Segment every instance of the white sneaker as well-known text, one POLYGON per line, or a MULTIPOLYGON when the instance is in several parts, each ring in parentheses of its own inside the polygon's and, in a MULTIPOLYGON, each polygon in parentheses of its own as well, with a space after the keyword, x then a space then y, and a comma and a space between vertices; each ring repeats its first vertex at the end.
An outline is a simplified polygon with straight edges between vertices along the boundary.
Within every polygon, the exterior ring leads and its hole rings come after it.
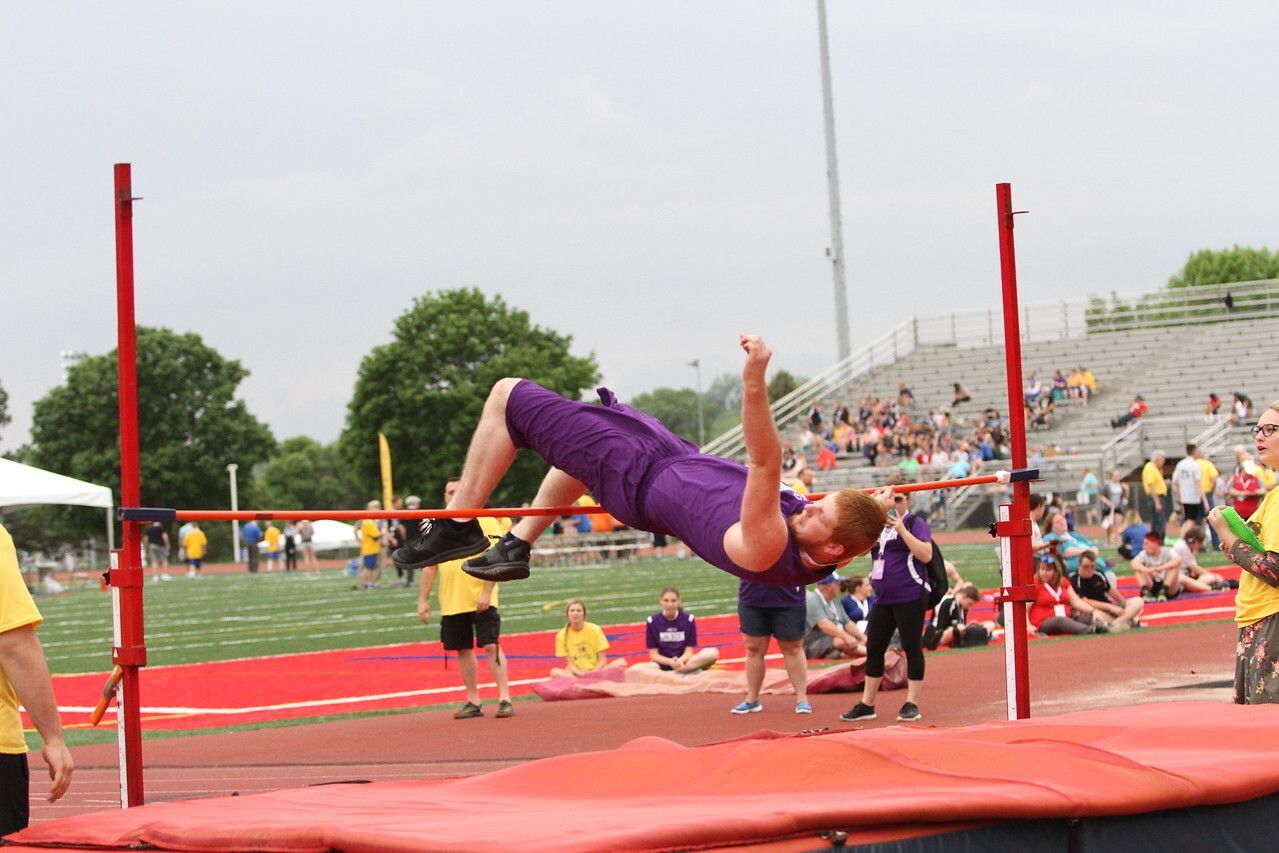
POLYGON ((197 573, 193 568, 187 572, 186 577, 190 579, 193 579, 197 577, 197 573))

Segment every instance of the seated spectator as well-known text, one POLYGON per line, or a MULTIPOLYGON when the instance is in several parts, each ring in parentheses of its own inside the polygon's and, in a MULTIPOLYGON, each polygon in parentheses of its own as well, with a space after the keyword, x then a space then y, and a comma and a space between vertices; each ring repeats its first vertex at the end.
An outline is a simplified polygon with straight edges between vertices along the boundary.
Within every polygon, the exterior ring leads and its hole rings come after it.
POLYGON ((1098 570, 1097 560, 1092 553, 1085 553, 1079 558, 1078 571, 1075 577, 1071 578, 1071 582, 1077 594, 1102 612, 1112 618, 1111 631, 1124 630, 1129 627, 1140 626, 1139 617, 1144 607, 1144 602, 1141 596, 1135 596, 1130 599, 1123 598, 1110 578, 1105 573, 1098 570))
POLYGON ((555 655, 565 660, 565 666, 553 668, 550 672, 551 676, 580 677, 588 673, 605 669, 626 666, 624 658, 609 660, 606 651, 609 647, 608 641, 600 627, 586 620, 587 610, 585 603, 580 599, 570 599, 565 606, 566 626, 558 631, 555 638, 555 655))
POLYGON ((1037 404, 1043 392, 1043 387, 1036 373, 1032 372, 1026 383, 1025 398, 1025 402, 1028 407, 1032 407, 1037 404))
POLYGON ((848 427, 852 427, 852 417, 850 409, 847 405, 841 403, 836 409, 834 416, 834 421, 836 425, 843 425, 848 427))
POLYGON ((828 446, 822 446, 817 455, 816 460, 817 466, 819 470, 832 470, 836 468, 838 463, 836 451, 828 446))
POLYGON ((1131 560, 1130 564, 1141 588, 1143 600, 1152 601, 1162 601, 1176 597, 1182 591, 1181 572, 1181 562, 1172 549, 1164 545, 1161 537, 1155 533, 1148 533, 1144 538, 1142 551, 1131 560))
POLYGON ((1173 552, 1181 562, 1181 584, 1184 589, 1193 593, 1200 593, 1239 586, 1237 581, 1229 581, 1222 576, 1203 568, 1198 564, 1196 555, 1203 550, 1205 542, 1205 532, 1203 527, 1189 520, 1182 528, 1182 534, 1172 547, 1173 552))
POLYGON ((953 396, 951 406, 953 408, 961 403, 970 401, 971 397, 970 393, 961 383, 955 382, 953 385, 953 396))
POLYGON ((934 610, 932 621, 925 628, 923 643, 925 649, 933 650, 941 646, 961 647, 986 645, 998 626, 992 621, 967 624, 967 611, 980 600, 980 593, 972 583, 961 585, 942 599, 934 610))
POLYGON ((796 472, 805 466, 802 463, 802 457, 797 454, 792 443, 787 443, 783 450, 782 470, 784 474, 796 472))
POLYGON ((802 495, 807 495, 813 492, 814 475, 811 468, 804 468, 792 479, 788 481, 789 487, 794 491, 802 495))
POLYGON ((1125 427, 1134 420, 1138 419, 1148 413, 1149 408, 1141 394, 1137 394, 1128 407, 1128 411, 1116 418, 1110 420, 1110 426, 1113 428, 1125 427))
POLYGON ((869 579, 862 575, 852 575, 841 583, 841 588, 846 594, 839 600, 851 623, 855 625, 864 634, 867 621, 874 603, 874 592, 869 579))
POLYGON ((1120 556, 1127 560, 1131 560, 1141 552, 1145 537, 1151 532, 1149 527, 1141 518, 1138 512, 1134 509, 1130 509, 1125 514, 1123 520, 1123 528, 1120 536, 1121 542, 1117 549, 1120 556))
POLYGON ((1052 514, 1049 526, 1051 531, 1043 537, 1045 542, 1056 543, 1056 553, 1063 560, 1064 569, 1068 575, 1074 575, 1077 570, 1080 557, 1084 554, 1091 554, 1096 560, 1100 555, 1100 550, 1078 531, 1071 531, 1065 513, 1059 512, 1052 514))
POLYGON ((1080 367, 1084 394, 1083 397, 1085 404, 1097 393, 1097 381, 1095 375, 1086 367, 1080 367))
POLYGON ((915 399, 912 391, 904 381, 899 384, 897 399, 897 403, 901 410, 906 411, 913 407, 915 399))
POLYGON ((1061 559, 1050 554, 1039 555, 1034 585, 1035 598, 1027 611, 1029 631, 1047 635, 1099 633, 1105 633, 1109 627, 1109 620, 1093 604, 1082 599, 1064 578, 1061 559))
POLYGON ((852 657, 865 654, 865 634, 851 621, 843 608, 836 600, 840 590, 840 577, 833 573, 824 578, 813 588, 806 593, 806 633, 804 639, 805 656, 810 659, 852 657))
POLYGON ((1081 401, 1086 403, 1085 392, 1083 386, 1083 378, 1081 368, 1075 367, 1070 369, 1067 379, 1067 392, 1070 399, 1077 401, 1081 401))
POLYGON ((807 414, 807 420, 809 428, 815 433, 820 433, 822 428, 823 418, 820 407, 820 400, 813 400, 807 414))
POLYGON ((1231 411, 1228 420, 1231 425, 1239 425, 1254 417, 1255 411, 1253 403, 1248 395, 1242 392, 1234 391, 1232 395, 1231 411))
POLYGON ((1038 407, 1028 408, 1029 426, 1033 429, 1051 429, 1055 413, 1055 402, 1051 396, 1041 397, 1038 407))
POLYGON ((683 609, 679 591, 673 587, 666 587, 659 597, 660 611, 646 619, 646 644, 650 660, 635 667, 653 668, 687 675, 702 671, 710 667, 718 660, 719 652, 714 646, 698 650, 696 625, 693 615, 683 609))
POLYGON ((1065 401, 1068 397, 1068 382, 1065 376, 1060 369, 1056 370, 1052 379, 1052 400, 1059 402, 1065 401))
POLYGON ((1219 414, 1222 405, 1222 401, 1218 394, 1214 392, 1210 392, 1204 408, 1204 414, 1207 420, 1212 420, 1219 414))

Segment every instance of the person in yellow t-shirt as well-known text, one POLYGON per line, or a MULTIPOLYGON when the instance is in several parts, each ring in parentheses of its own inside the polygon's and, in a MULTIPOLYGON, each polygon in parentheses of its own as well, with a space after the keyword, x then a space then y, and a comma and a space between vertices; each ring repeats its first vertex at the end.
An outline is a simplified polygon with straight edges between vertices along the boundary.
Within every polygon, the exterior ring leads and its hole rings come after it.
POLYGON ((587 609, 583 600, 574 598, 568 601, 565 608, 566 626, 555 635, 555 655, 565 659, 565 666, 553 668, 550 673, 552 677, 561 676, 579 677, 591 672, 626 666, 625 660, 620 658, 609 661, 606 651, 609 647, 608 641, 599 625, 586 621, 587 609))
POLYGON ((189 569, 188 576, 196 577, 202 569, 202 563, 207 551, 208 542, 206 534, 200 529, 197 522, 191 521, 189 530, 181 543, 186 555, 187 562, 189 569))
MULTIPOLYGON (((384 531, 380 521, 372 519, 362 519, 356 527, 356 538, 360 545, 361 567, 356 584, 352 589, 363 590, 380 588, 380 556, 382 552, 382 539, 384 531)), ((382 507, 381 502, 375 499, 368 502, 365 508, 379 511, 382 507)))
MULTIPOLYGON (((430 595, 438 573, 439 580, 440 636, 443 649, 457 652, 459 668, 466 694, 466 702, 454 715, 455 720, 484 716, 478 688, 478 669, 475 652, 476 645, 483 649, 498 692, 499 703, 495 716, 504 718, 516 715, 509 693, 507 658, 499 647, 500 625, 498 584, 471 577, 462 570, 463 559, 423 567, 419 580, 418 615, 424 625, 429 624, 431 614, 430 595)), ((478 521, 485 535, 492 541, 500 540, 506 531, 498 518, 480 517, 478 521)), ((460 481, 454 477, 445 484, 444 505, 452 499, 460 481)))
MULTIPOLYGON (((1236 623, 1239 629, 1234 695, 1234 701, 1239 704, 1279 703, 1279 496, 1279 489, 1267 493, 1260 506, 1247 521, 1265 550, 1261 552, 1241 541, 1231 530, 1223 517, 1221 508, 1216 508, 1209 514, 1209 522, 1221 538, 1223 547, 1230 560, 1243 569, 1236 601, 1236 623)), ((1258 459, 1262 464, 1273 467, 1279 464, 1279 402, 1274 402, 1264 411, 1252 429, 1258 459)))
POLYGON ((263 538, 266 545, 267 572, 274 572, 280 560, 282 548, 282 531, 274 525, 273 521, 268 520, 263 533, 263 538))
POLYGON ((1149 526, 1152 532, 1164 536, 1170 509, 1167 483, 1164 477, 1163 468, 1166 461, 1166 454, 1161 450, 1155 450, 1142 470, 1142 481, 1150 506, 1149 526))
MULTIPOLYGON (((1194 457, 1201 471, 1201 486, 1204 497, 1205 510, 1210 511, 1216 504, 1215 493, 1220 476, 1219 470, 1211 460, 1205 457, 1201 448, 1196 447, 1194 457)), ((1220 540, 1215 531, 1209 526, 1212 547, 1216 550, 1220 550, 1220 540)))
POLYGON ((13 541, 6 529, 0 524, 0 791, 0 836, 25 828, 29 821, 29 776, 24 728, 19 710, 20 702, 43 740, 42 754, 52 781, 47 799, 53 803, 64 794, 70 784, 74 763, 63 739, 62 729, 45 656, 35 630, 42 622, 42 618, 22 578, 13 541))

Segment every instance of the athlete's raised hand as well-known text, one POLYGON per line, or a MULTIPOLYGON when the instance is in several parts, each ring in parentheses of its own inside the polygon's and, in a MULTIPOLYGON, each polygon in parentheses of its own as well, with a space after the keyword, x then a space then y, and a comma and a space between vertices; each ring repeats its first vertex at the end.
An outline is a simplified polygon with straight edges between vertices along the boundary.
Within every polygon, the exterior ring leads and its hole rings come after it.
POLYGON ((752 335, 743 334, 739 335, 739 344, 746 354, 746 359, 743 370, 744 379, 757 378, 762 380, 772 353, 761 337, 752 335))

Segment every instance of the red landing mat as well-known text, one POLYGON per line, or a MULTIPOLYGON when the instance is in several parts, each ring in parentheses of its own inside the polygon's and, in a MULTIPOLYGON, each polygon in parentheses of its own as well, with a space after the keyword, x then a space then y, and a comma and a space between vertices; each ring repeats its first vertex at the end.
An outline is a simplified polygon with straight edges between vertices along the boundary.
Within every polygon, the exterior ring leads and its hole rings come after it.
POLYGON ((768 734, 689 749, 658 738, 638 738, 620 749, 547 758, 489 774, 449 780, 330 785, 245 796, 172 802, 48 821, 8 837, 18 844, 119 847, 146 844, 162 850, 219 851, 250 849, 274 851, 491 850, 499 846, 530 850, 669 850, 773 841, 831 830, 853 830, 852 840, 888 830, 918 834, 921 828, 941 831, 982 821, 1096 817, 1246 801, 1279 791, 1279 706, 1243 706, 1187 702, 1118 708, 956 729, 904 727, 791 736, 768 734))

